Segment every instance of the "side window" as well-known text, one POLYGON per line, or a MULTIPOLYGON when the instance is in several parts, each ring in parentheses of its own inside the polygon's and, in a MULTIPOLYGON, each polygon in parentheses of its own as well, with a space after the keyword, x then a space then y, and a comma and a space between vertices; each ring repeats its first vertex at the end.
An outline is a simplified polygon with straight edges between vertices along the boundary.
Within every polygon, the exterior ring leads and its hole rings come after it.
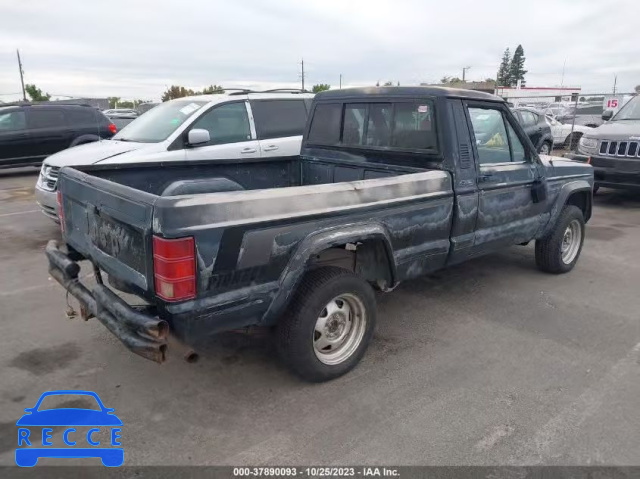
POLYGON ((30 127, 34 129, 45 128, 57 128, 64 127, 67 122, 63 111, 55 109, 38 109, 34 108, 29 111, 30 123, 30 127))
POLYGON ((19 130, 23 130, 26 128, 26 124, 25 113, 22 111, 15 111, 8 113, 0 113, 0 132, 14 131, 19 130))
POLYGON ((364 127, 367 110, 367 104, 345 104, 342 142, 347 145, 362 145, 362 141, 364 136, 364 127))
POLYGON ((250 126, 246 108, 244 101, 222 105, 214 108, 203 114, 203 116, 196 120, 191 128, 205 129, 209 132, 211 140, 209 145, 211 145, 240 142, 251 140, 250 126))
POLYGON ((511 144, 512 160, 514 162, 522 162, 527 160, 526 153, 524 146, 513 128, 509 122, 507 122, 507 126, 510 143, 511 144))
POLYGON ((400 103, 395 104, 391 147, 413 149, 436 149, 437 144, 434 124, 433 111, 433 107, 431 101, 422 101, 424 102, 400 103))
POLYGON ((501 112, 495 109, 473 108, 469 108, 469 113, 474 133, 480 164, 502 163, 511 161, 511 157, 508 138, 504 120, 501 112))
POLYGON ((382 147, 390 147, 392 116, 392 106, 388 103, 372 103, 369 107, 369 116, 367 124, 367 130, 365 144, 369 146, 382 147))
POLYGON ((256 127, 256 131, 259 139, 267 139, 302 135, 306 124, 307 116, 307 112, 303 99, 295 100, 265 100, 251 101, 251 105, 256 127))
POLYGON ((317 144, 334 145, 339 143, 340 139, 340 134, 342 110, 342 104, 337 103, 335 104, 318 104, 315 108, 311 122, 310 130, 308 136, 308 142, 312 144, 317 144))
POLYGON ((72 125, 83 126, 89 126, 98 124, 97 116, 92 109, 88 108, 74 108, 66 111, 67 117, 72 125))

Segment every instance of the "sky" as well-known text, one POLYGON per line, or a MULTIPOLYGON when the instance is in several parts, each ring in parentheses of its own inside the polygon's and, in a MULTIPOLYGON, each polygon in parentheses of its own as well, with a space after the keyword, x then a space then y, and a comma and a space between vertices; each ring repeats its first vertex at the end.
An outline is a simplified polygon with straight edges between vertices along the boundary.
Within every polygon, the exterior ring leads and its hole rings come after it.
POLYGON ((462 77, 462 68, 469 66, 467 80, 494 78, 505 47, 513 52, 519 43, 524 47, 527 86, 580 86, 585 94, 611 92, 616 74, 618 91, 631 92, 640 82, 640 2, 636 0, 591 0, 481 1, 451 0, 181 0, 111 0, 104 2, 81 0, 0 0, 0 101, 19 99, 21 89, 15 49, 20 49, 26 83, 32 83, 55 96, 97 97, 118 96, 127 99, 158 100, 169 85, 176 84, 198 89, 210 84, 259 89, 300 86, 300 61, 304 57, 307 88, 319 82, 338 87, 341 73, 344 86, 360 86, 391 81, 406 85, 438 82, 444 75, 462 77))

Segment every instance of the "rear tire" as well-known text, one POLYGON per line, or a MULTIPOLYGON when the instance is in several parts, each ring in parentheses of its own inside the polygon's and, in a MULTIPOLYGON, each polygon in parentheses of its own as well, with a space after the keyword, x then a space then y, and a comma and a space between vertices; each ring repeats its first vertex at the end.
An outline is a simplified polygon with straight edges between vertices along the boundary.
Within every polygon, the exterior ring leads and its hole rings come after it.
POLYGON ((535 257, 538 268, 543 271, 554 274, 562 274, 571 271, 577 262, 581 252, 585 235, 585 226, 583 213, 579 208, 573 205, 566 205, 562 211, 552 230, 547 237, 536 241, 535 250, 535 257))
POLYGON ((312 382, 321 382, 334 379, 347 373, 357 365, 364 354, 373 335, 376 321, 376 305, 373 289, 366 281, 347 270, 335 267, 326 267, 310 271, 305 275, 294 296, 290 305, 278 324, 277 331, 278 350, 283 361, 291 370, 303 379, 312 382))
POLYGON ((552 150, 552 145, 550 142, 544 141, 546 142, 543 142, 538 151, 539 154, 544 155, 550 155, 552 150))

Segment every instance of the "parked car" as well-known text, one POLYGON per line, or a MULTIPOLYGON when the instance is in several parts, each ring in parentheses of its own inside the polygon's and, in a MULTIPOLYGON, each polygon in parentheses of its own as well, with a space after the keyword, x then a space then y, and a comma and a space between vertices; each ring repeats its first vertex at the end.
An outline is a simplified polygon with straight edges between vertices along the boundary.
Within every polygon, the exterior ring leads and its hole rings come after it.
MULTIPOLYGON (((331 90, 315 96, 300 156, 202 161, 153 162, 66 167, 61 170, 58 194, 66 252, 52 239, 45 248, 52 276, 80 301, 84 317, 95 316, 132 351, 156 362, 164 361, 168 331, 190 344, 220 332, 256 325, 276 327, 279 352, 290 368, 308 381, 325 381, 346 373, 360 361, 372 337, 376 321, 375 289, 391 291, 401 282, 512 245, 536 241, 535 259, 539 269, 554 274, 570 272, 577 263, 583 243, 585 224, 591 216, 593 170, 589 165, 559 158, 540 157, 502 98, 482 92, 430 87, 386 87, 331 90), (143 297, 149 308, 133 308, 104 284, 100 271, 107 272, 111 287, 143 297), (78 274, 83 258, 92 261, 98 284, 90 291, 78 274)), ((193 141, 207 133, 196 127, 186 135, 193 141)))
POLYGON ((156 106, 160 104, 159 103, 147 102, 148 103, 143 103, 139 104, 136 108, 138 115, 143 115, 141 114, 145 113, 156 106))
POLYGON ((115 115, 120 116, 138 116, 138 112, 134 109, 107 109, 109 110, 104 110, 103 113, 107 116, 111 116, 115 115))
POLYGON ((612 188, 640 191, 640 96, 636 96, 623 106, 615 115, 609 110, 605 111, 601 117, 608 122, 584 134, 579 143, 578 152, 583 158, 588 160, 594 168, 595 182, 594 193, 601 186, 612 188))
POLYGON ((547 155, 550 154, 553 147, 554 141, 550 126, 547 122, 544 115, 538 110, 522 107, 513 109, 514 115, 523 128, 538 153, 547 155))
POLYGON ((52 102, 44 104, 21 103, 0 105, 0 168, 35 165, 39 165, 47 156, 76 145, 81 145, 112 137, 117 131, 116 126, 103 114, 90 106, 63 104, 58 105, 52 102))
POLYGON ((596 103, 581 103, 576 106, 575 104, 563 105, 557 107, 553 105, 544 110, 545 115, 549 116, 565 124, 573 124, 580 126, 585 126, 593 128, 600 126, 603 122, 601 116, 603 112, 603 107, 601 102, 596 103))
POLYGON ((284 92, 264 93, 239 93, 206 95, 182 98, 162 103, 128 124, 111 141, 70 149, 47 158, 43 165, 36 187, 36 198, 44 214, 53 220, 58 221, 56 197, 57 175, 62 166, 149 161, 198 161, 217 158, 242 160, 278 156, 299 156, 303 130, 313 94, 284 92))
POLYGON ((114 114, 108 116, 109 120, 115 125, 118 131, 122 130, 126 126, 138 117, 138 115, 126 115, 114 114))
POLYGON ((546 116, 546 120, 550 127, 553 137, 554 147, 563 147, 572 150, 576 148, 582 135, 592 130, 594 128, 580 125, 573 125, 570 123, 563 123, 549 116, 546 116))

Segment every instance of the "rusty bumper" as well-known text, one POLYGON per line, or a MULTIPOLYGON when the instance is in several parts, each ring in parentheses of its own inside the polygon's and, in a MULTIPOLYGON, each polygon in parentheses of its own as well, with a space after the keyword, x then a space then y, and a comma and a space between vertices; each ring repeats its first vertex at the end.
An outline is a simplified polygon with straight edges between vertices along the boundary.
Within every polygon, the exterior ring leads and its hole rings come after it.
POLYGON ((167 322, 151 315, 136 310, 102 284, 97 284, 90 290, 79 281, 80 266, 60 250, 56 241, 52 240, 47 243, 45 252, 49 262, 49 273, 55 279, 72 295, 81 303, 81 314, 84 319, 95 317, 131 351, 143 357, 159 363, 164 362, 167 348, 167 341, 169 330, 169 326, 167 322))

